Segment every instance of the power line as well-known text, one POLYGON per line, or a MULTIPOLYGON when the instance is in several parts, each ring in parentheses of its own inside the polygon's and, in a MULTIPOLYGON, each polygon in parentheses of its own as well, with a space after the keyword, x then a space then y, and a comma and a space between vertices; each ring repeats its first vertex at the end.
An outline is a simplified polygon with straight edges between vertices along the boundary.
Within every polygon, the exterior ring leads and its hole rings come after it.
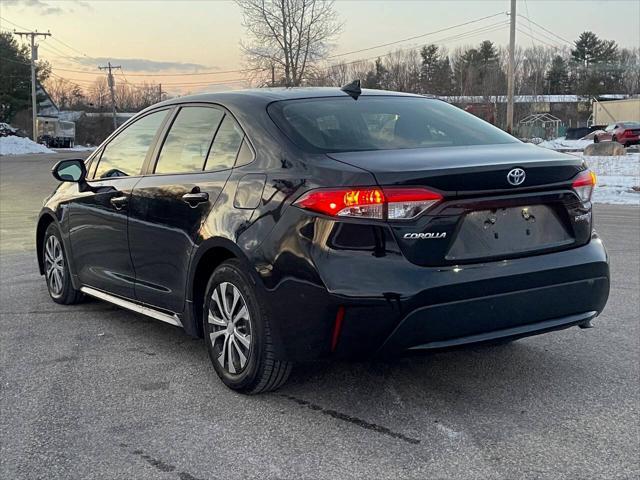
POLYGON ((32 30, 28 28, 17 24, 5 18, 0 16, 0 20, 2 20, 14 26, 15 27, 25 30, 32 30))
MULTIPOLYGON (((570 41, 548 29, 539 24, 528 17, 523 17, 525 18, 531 23, 532 23, 541 29, 550 34, 571 46, 574 46, 574 43, 570 41)), ((523 16, 519 14, 518 14, 518 16, 523 16)))
POLYGON ((532 35, 525 30, 519 29, 518 27, 517 31, 535 40, 556 50, 560 50, 561 48, 556 45, 552 44, 549 43, 533 35, 532 35))
POLYGON ((501 15, 504 15, 504 12, 500 12, 483 17, 462 23, 434 31, 402 39, 357 50, 337 54, 327 57, 329 59, 348 55, 385 47, 421 38, 457 28, 482 21, 491 18, 501 15))
MULTIPOLYGON (((465 32, 464 32, 437 40, 432 41, 433 44, 443 44, 447 42, 468 38, 482 34, 489 33, 500 30, 508 25, 508 21, 501 21, 490 25, 485 26, 465 32)), ((348 62, 335 64, 331 66, 347 65, 374 60, 375 59, 390 56, 398 52, 418 49, 426 44, 419 44, 408 47, 387 52, 387 53, 362 59, 358 59, 348 62)))

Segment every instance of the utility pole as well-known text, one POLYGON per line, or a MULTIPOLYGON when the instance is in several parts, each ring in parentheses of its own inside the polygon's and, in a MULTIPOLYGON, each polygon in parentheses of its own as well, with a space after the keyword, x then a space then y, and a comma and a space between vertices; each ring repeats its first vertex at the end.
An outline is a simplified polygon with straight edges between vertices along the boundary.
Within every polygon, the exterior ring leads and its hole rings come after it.
POLYGON ((275 67, 273 63, 271 65, 271 87, 275 87, 275 67))
POLYGON ((506 128, 508 133, 513 133, 514 113, 514 107, 515 71, 515 46, 516 24, 516 0, 511 0, 510 17, 510 40, 508 54, 508 76, 507 99, 507 109, 506 128))
POLYGON ((161 102, 162 100, 162 87, 160 82, 158 86, 158 91, 159 95, 158 102, 161 102))
POLYGON ((36 82, 36 77, 35 62, 38 57, 37 48, 39 47, 35 43, 35 38, 39 36, 46 37, 52 35, 49 33, 40 33, 36 31, 32 32, 14 32, 15 35, 19 35, 22 39, 22 35, 30 37, 31 55, 31 59, 30 63, 31 67, 31 79, 32 113, 32 140, 37 142, 37 115, 36 82))
POLYGON ((117 128, 116 110, 115 93, 114 88, 115 84, 114 79, 112 72, 113 69, 121 69, 121 66, 112 66, 109 61, 107 66, 99 66, 98 68, 101 70, 108 70, 108 85, 110 89, 111 99, 112 103, 113 121, 113 125, 115 131, 117 128))

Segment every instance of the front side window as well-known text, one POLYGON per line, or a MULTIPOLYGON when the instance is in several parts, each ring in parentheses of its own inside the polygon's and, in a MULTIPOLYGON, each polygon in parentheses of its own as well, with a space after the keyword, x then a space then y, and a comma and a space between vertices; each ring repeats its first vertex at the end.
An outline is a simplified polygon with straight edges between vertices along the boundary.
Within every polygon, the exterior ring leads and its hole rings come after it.
POLYGON ((361 96, 357 100, 347 97, 334 97, 280 101, 272 103, 268 108, 268 112, 277 125, 298 145, 303 149, 316 152, 362 151, 502 144, 519 142, 514 137, 466 112, 442 101, 418 97, 384 96, 361 96))
POLYGON ((221 110, 207 107, 183 107, 179 112, 170 129, 162 148, 155 170, 156 174, 171 173, 181 173, 202 171, 216 130, 224 114, 221 110))
POLYGON ((231 168, 234 166, 238 152, 244 136, 242 131, 230 115, 226 114, 216 134, 213 144, 206 162, 205 170, 210 171, 217 171, 231 168))
POLYGON ((167 114, 168 110, 162 110, 145 116, 131 124, 106 145, 104 149, 95 173, 94 179, 108 178, 139 175, 149 149, 155 137, 167 114))

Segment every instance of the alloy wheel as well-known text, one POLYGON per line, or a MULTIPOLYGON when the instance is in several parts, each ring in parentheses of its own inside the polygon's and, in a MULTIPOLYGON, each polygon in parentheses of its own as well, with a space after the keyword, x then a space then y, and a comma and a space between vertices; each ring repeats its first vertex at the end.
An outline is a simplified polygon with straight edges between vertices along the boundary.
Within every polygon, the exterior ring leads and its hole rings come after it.
POLYGON ((245 299, 239 289, 234 285, 228 282, 222 282, 214 290, 209 305, 208 320, 210 341, 217 360, 223 369, 232 374, 239 374, 246 366, 251 353, 251 343, 252 327, 250 315, 245 299))
POLYGON ((45 272, 48 286, 51 293, 57 297, 62 295, 64 287, 64 258, 61 245, 58 239, 55 235, 51 235, 47 239, 45 246, 44 256, 45 264, 45 272))

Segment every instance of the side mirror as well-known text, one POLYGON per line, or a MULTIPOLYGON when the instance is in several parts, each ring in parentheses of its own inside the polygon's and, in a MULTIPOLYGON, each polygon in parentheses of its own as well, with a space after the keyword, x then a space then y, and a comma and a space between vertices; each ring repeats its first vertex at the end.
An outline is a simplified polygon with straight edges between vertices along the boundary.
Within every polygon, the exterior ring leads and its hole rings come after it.
POLYGON ((86 167, 84 161, 80 159, 71 159, 69 160, 62 160, 55 165, 52 170, 52 175, 58 180, 62 182, 68 182, 83 183, 87 174, 86 167))

